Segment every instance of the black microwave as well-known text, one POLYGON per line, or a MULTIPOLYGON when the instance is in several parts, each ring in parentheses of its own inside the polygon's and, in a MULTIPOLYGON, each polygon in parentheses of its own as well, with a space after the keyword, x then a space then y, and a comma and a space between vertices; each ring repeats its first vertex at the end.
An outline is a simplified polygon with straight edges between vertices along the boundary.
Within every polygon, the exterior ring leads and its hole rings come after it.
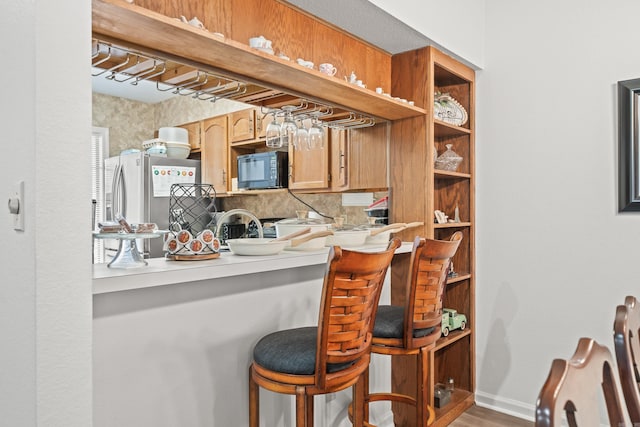
POLYGON ((257 189, 284 188, 288 187, 288 153, 279 151, 269 151, 237 156, 238 184, 238 189, 257 189))

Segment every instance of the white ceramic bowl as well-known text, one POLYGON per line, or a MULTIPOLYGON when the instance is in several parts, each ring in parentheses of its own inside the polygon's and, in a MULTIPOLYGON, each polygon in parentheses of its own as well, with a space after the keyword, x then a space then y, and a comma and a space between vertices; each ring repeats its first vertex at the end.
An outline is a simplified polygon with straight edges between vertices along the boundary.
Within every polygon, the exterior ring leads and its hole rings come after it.
POLYGON ((322 221, 321 219, 313 218, 288 218, 276 222, 275 224, 277 237, 281 237, 309 228, 311 233, 330 229, 331 225, 322 221))
POLYGON ((189 156, 191 149, 190 145, 187 143, 176 142, 166 141, 165 144, 167 157, 172 158, 181 159, 185 159, 189 156))
POLYGON ((388 244, 391 236, 391 232, 390 230, 379 233, 375 236, 368 236, 365 241, 365 244, 370 245, 384 245, 388 244))
POLYGON ((176 127, 160 127, 158 133, 158 139, 162 141, 171 141, 183 143, 189 144, 189 141, 188 133, 187 129, 176 127))
POLYGON ((340 231, 336 230, 333 235, 326 238, 326 246, 333 246, 335 245, 346 248, 350 248, 359 247, 365 245, 366 238, 370 236, 370 230, 346 230, 340 231))
POLYGON ((146 153, 153 155, 156 154, 166 154, 167 149, 164 143, 160 142, 156 144, 155 144, 151 147, 146 149, 146 153))
POLYGON ((290 243, 287 241, 272 241, 272 239, 262 238, 242 238, 238 239, 228 239, 226 242, 231 252, 236 255, 251 256, 257 256, 274 255, 279 253, 290 243))

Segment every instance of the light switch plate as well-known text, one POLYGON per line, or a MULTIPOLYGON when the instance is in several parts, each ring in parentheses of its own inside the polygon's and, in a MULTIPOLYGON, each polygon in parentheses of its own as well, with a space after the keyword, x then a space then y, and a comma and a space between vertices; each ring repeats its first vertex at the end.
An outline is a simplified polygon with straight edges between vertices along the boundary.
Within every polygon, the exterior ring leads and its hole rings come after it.
POLYGON ((24 181, 19 181, 14 185, 14 189, 13 193, 10 197, 17 199, 18 203, 18 211, 16 214, 12 214, 13 218, 13 226, 14 230, 20 231, 24 231, 24 181))

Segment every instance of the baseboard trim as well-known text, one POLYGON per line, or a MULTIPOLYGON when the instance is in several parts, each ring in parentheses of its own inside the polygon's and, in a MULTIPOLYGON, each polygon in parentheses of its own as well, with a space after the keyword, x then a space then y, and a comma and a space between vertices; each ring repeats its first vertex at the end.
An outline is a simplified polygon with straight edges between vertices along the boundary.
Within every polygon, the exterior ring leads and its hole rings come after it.
POLYGON ((478 391, 475 391, 476 405, 483 407, 512 416, 534 422, 535 417, 535 405, 528 404, 511 399, 506 399, 501 397, 478 391))

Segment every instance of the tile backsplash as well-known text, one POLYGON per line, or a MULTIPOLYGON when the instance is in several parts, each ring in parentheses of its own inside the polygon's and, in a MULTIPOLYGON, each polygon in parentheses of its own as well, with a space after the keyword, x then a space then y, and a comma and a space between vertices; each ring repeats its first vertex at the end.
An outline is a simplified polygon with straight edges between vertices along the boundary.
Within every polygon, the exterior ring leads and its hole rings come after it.
POLYGON ((174 126, 224 114, 251 107, 249 105, 233 101, 222 99, 215 103, 196 100, 189 97, 178 96, 162 102, 151 104, 97 93, 93 93, 92 104, 92 122, 93 126, 109 128, 109 156, 117 156, 121 151, 132 148, 142 149, 142 142, 154 138, 154 132, 161 127, 174 126))
MULTIPOLYGON (((363 224, 367 222, 367 216, 364 210, 365 206, 342 206, 342 197, 341 193, 302 194, 296 193, 295 195, 304 202, 304 204, 287 192, 275 192, 271 194, 264 194, 247 196, 243 195, 223 198, 222 203, 223 209, 228 210, 239 208, 248 210, 253 213, 259 218, 296 218, 296 210, 304 210, 313 211, 305 203, 312 206, 316 211, 329 217, 345 216, 345 223, 352 224, 363 224)), ((386 192, 374 193, 375 200, 385 196, 386 192)), ((331 218, 327 218, 326 222, 331 222, 331 218)))

